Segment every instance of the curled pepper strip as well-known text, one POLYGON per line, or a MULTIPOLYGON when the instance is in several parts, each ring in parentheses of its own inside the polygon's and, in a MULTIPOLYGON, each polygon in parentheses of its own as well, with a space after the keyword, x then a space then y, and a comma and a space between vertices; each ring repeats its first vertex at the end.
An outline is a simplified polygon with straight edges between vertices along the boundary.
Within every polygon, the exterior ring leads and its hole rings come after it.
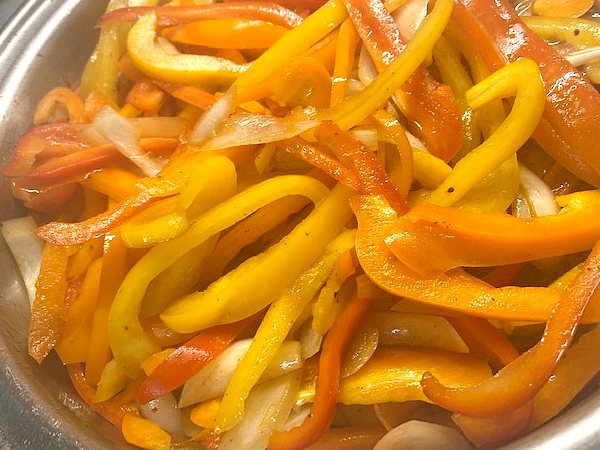
POLYGON ((487 417, 504 413, 517 408, 533 398, 548 380, 556 366, 571 342, 584 310, 600 281, 600 244, 596 244, 586 261, 583 269, 563 293, 547 323, 542 339, 532 348, 501 370, 493 377, 471 388, 463 389, 455 389, 444 387, 432 374, 425 374, 421 383, 425 393, 432 401, 445 408, 472 417, 487 417))
POLYGON ((276 432, 269 441, 269 449, 273 450, 280 449, 290 450, 304 448, 313 443, 324 433, 329 426, 334 417, 339 392, 341 365, 343 354, 356 328, 366 313, 369 307, 369 300, 354 296, 346 303, 324 340, 319 362, 319 374, 317 380, 315 401, 310 415, 301 425, 286 432, 276 432))
POLYGON ((356 250, 359 261, 365 272, 373 282, 386 291, 399 296, 481 317, 514 320, 544 321, 548 319, 560 296, 560 290, 551 288, 506 286, 501 288, 495 288, 459 269, 454 269, 446 273, 433 276, 422 276, 411 270, 397 259, 385 244, 385 230, 392 225, 397 218, 397 213, 379 196, 357 196, 351 199, 351 205, 358 220, 356 250))
MULTIPOLYGON (((424 65, 419 65, 394 95, 401 112, 411 121, 409 129, 423 139, 431 153, 447 162, 456 154, 462 145, 463 139, 460 111, 449 86, 439 83, 433 78, 424 65), (438 119, 444 116, 444 120, 438 119)), ((405 48, 406 42, 392 17, 381 0, 344 0, 348 12, 365 46, 379 71, 383 71, 405 48)))
POLYGON ((233 17, 264 20, 292 28, 302 23, 302 18, 292 11, 270 2, 231 2, 227 4, 209 4, 190 7, 174 7, 170 6, 148 7, 133 7, 118 9, 102 16, 98 24, 100 26, 117 22, 133 22, 150 13, 154 13, 158 16, 160 26, 175 25, 179 23, 209 19, 228 18, 233 17))
POLYGON ((398 219, 386 241, 391 251, 406 265, 419 273, 445 272, 456 267, 485 267, 523 262, 573 253, 590 249, 600 238, 600 225, 596 219, 600 214, 600 191, 590 190, 557 197, 556 201, 563 208, 559 214, 525 219, 502 213, 477 212, 448 207, 441 207, 426 203, 419 203, 405 216, 398 219), (432 259, 426 255, 436 255, 432 259))
MULTIPOLYGON (((152 280, 190 251, 203 243, 213 235, 231 226, 263 206, 283 196, 296 194, 308 196, 316 203, 327 194, 328 190, 323 184, 309 177, 290 175, 273 178, 247 189, 215 207, 195 220, 185 233, 169 241, 156 245, 138 261, 128 273, 118 291, 111 308, 109 318, 109 339, 115 357, 121 366, 132 376, 141 373, 140 365, 143 360, 158 350, 145 333, 138 319, 139 310, 146 290, 152 280)), ((190 314, 186 307, 191 303, 194 310, 194 302, 179 302, 165 311, 170 312, 177 305, 183 314, 175 314, 173 322, 182 323, 186 326, 173 327, 170 320, 173 315, 162 313, 163 321, 172 328, 197 330, 210 327, 217 324, 213 314, 190 314), (200 320, 201 325, 196 327, 189 324, 195 325, 200 320)), ((232 289, 228 289, 231 297, 238 297, 239 293, 232 289)), ((234 317, 227 322, 234 322, 250 315, 255 311, 239 319, 234 317)), ((221 284, 229 284, 227 280, 221 284)), ((203 307, 208 309, 206 302, 203 307)))
POLYGON ((524 25, 510 4, 503 0, 458 0, 454 8, 453 19, 462 30, 470 36, 473 45, 490 68, 497 69, 506 63, 526 58, 538 61, 547 96, 543 117, 534 135, 535 139, 545 151, 578 177, 595 186, 600 186, 600 155, 588 144, 598 138, 600 127, 600 95, 582 73, 574 68, 554 49, 549 46, 524 25))
POLYGON ((545 95, 537 65, 532 60, 522 59, 500 69, 467 91, 466 98, 470 107, 474 109, 498 99, 515 96, 512 110, 505 120, 492 135, 458 162, 449 177, 430 195, 429 202, 449 207, 464 196, 474 185, 496 169, 522 146, 533 133, 536 128, 544 110, 545 95))

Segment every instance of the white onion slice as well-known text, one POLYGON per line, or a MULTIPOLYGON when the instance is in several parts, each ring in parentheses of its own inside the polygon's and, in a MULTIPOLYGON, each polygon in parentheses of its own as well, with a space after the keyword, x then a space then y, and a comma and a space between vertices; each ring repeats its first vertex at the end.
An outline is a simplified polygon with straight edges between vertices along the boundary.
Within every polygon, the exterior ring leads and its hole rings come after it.
POLYGON ((427 14, 428 0, 409 0, 392 14, 400 31, 401 36, 408 41, 413 37, 416 31, 420 26, 427 14))
POLYGON ((312 320, 307 320, 305 324, 302 326, 299 339, 301 347, 301 357, 305 360, 317 354, 320 350, 323 337, 321 334, 316 332, 312 327, 312 320))
POLYGON ((262 450, 267 448, 268 441, 273 431, 281 429, 284 425, 296 400, 300 386, 301 376, 301 371, 296 371, 263 383, 253 388, 246 401, 244 415, 242 421, 236 426, 222 434, 218 450, 262 450))
MULTIPOLYGON (((130 124, 136 129, 140 138, 169 138, 178 139, 186 132, 186 121, 177 117, 140 117, 138 118, 127 119, 130 124)), ((75 126, 76 131, 84 143, 91 146, 102 145, 110 143, 92 124, 84 124, 75 126)))
MULTIPOLYGON (((202 369, 193 377, 185 383, 179 402, 179 407, 184 407, 220 396, 224 393, 230 381, 237 366, 248 350, 253 339, 244 339, 234 343, 221 354, 202 369)), ((302 367, 301 349, 299 341, 284 341, 281 345, 272 361, 263 374, 261 380, 275 377, 302 367)))
POLYGON ((146 176, 156 176, 162 169, 164 163, 152 158, 144 152, 139 143, 140 135, 137 129, 124 117, 109 107, 103 107, 96 115, 92 124, 100 134, 114 144, 119 151, 141 169, 146 176))
POLYGON ((28 216, 4 221, 1 227, 1 232, 17 264, 25 285, 30 303, 32 305, 36 295, 36 284, 39 274, 41 265, 43 249, 43 241, 38 238, 36 234, 36 230, 37 226, 32 218, 28 216))
POLYGON ((229 90, 210 107, 200 118, 197 122, 192 131, 189 139, 189 143, 195 145, 200 145, 208 139, 216 136, 219 128, 227 119, 231 115, 234 110, 236 101, 236 89, 233 85, 229 90))
POLYGON ((547 184, 533 172, 523 165, 519 165, 522 190, 524 191, 525 197, 529 204, 531 211, 531 215, 536 217, 550 215, 554 215, 559 212, 559 208, 555 201, 554 194, 547 184))
POLYGON ((379 144, 378 133, 376 129, 368 128, 370 129, 357 129, 350 131, 350 133, 354 139, 361 141, 367 148, 373 152, 377 152, 379 149, 379 144))
POLYGON ((368 52, 364 46, 362 46, 359 54, 358 65, 358 69, 357 73, 359 81, 366 87, 378 76, 378 72, 372 59, 368 52))
POLYGON ((369 360, 377 348, 379 341, 379 330, 370 323, 365 320, 359 327, 350 341, 344 356, 341 373, 342 378, 348 377, 359 371, 369 360))
POLYGON ((290 138, 317 126, 320 122, 315 119, 315 111, 313 107, 282 118, 246 112, 235 113, 226 120, 216 136, 207 140, 200 146, 200 150, 217 150, 244 145, 268 143, 290 138))
POLYGON ((373 450, 395 450, 401 448, 404 450, 428 450, 432 449, 443 450, 470 450, 472 447, 465 438, 456 430, 436 424, 416 420, 412 420, 402 424, 388 432, 375 446, 373 450))
POLYGON ((569 53, 565 57, 573 66, 578 67, 595 61, 596 60, 600 59, 600 45, 591 47, 569 53))
POLYGON ((172 392, 151 401, 143 405, 140 405, 140 411, 144 417, 159 425, 163 429, 169 433, 182 436, 184 435, 182 423, 182 417, 181 412, 177 405, 177 402, 172 392))

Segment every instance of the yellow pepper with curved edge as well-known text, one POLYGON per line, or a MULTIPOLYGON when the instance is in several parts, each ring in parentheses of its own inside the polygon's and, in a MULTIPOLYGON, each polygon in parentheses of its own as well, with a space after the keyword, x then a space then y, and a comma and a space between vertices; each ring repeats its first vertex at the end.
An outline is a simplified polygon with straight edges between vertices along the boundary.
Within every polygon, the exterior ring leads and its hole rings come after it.
POLYGON ((354 246, 355 230, 348 230, 343 232, 330 242, 321 257, 288 288, 271 305, 253 339, 251 346, 238 365, 223 397, 217 417, 217 427, 222 430, 227 430, 239 423, 243 416, 245 400, 273 358, 292 327, 323 284, 333 269, 339 257, 354 246))
POLYGON ((357 124, 367 117, 377 109, 403 84, 414 71, 431 53, 436 41, 440 37, 450 18, 454 4, 452 0, 437 0, 430 14, 428 15, 400 55, 362 91, 345 99, 340 103, 320 113, 318 117, 323 120, 330 120, 334 122, 341 128, 346 130, 357 124))
POLYGON ((127 51, 133 62, 142 72, 156 79, 172 83, 217 85, 231 83, 242 73, 246 70, 247 66, 237 64, 227 59, 204 55, 182 54, 166 41, 158 42, 156 33, 157 19, 156 14, 152 13, 140 18, 130 29, 127 40, 127 51))
MULTIPOLYGON (((304 195, 316 203, 326 196, 329 191, 322 183, 310 177, 297 175, 286 175, 270 179, 249 188, 215 207, 195 220, 185 233, 169 241, 156 245, 137 262, 128 273, 115 296, 109 315, 109 340, 115 359, 125 369, 129 376, 134 377, 141 373, 140 365, 143 360, 158 350, 146 334, 139 321, 138 316, 144 295, 151 281, 186 254, 205 242, 213 235, 231 226, 263 206, 286 195, 304 195)), ((194 304, 192 310, 196 309, 194 304)))
POLYGON ((537 16, 522 16, 521 18, 530 29, 539 36, 548 40, 560 40, 576 46, 595 46, 600 45, 600 25, 597 21, 578 18, 543 17, 537 16))
POLYGON ((351 217, 351 213, 348 202, 349 189, 341 185, 337 185, 326 198, 318 203, 312 213, 283 239, 263 253, 249 259, 233 270, 210 285, 205 291, 192 294, 182 298, 165 310, 160 317, 166 325, 178 332, 193 332, 219 324, 236 322, 261 310, 274 300, 305 270, 317 259, 327 245, 351 217))
POLYGON ((520 148, 534 132, 543 113, 546 96, 537 65, 532 60, 522 59, 503 67, 476 85, 467 92, 467 100, 470 106, 475 109, 491 101, 506 97, 514 96, 515 100, 511 112, 497 130, 479 146, 473 150, 456 164, 451 175, 435 190, 431 194, 428 201, 443 206, 450 206, 459 200, 478 182, 497 168, 520 148))

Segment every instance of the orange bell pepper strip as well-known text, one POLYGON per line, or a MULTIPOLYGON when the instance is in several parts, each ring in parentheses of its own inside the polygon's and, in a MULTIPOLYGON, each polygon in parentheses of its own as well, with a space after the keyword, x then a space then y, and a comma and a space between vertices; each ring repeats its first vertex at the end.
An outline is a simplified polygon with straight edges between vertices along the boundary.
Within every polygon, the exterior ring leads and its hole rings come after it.
POLYGON ((383 195, 392 207, 401 213, 407 212, 408 206, 405 197, 401 195, 396 186, 392 183, 387 174, 373 153, 361 142, 354 138, 347 132, 342 130, 336 125, 332 123, 325 123, 318 128, 316 133, 319 140, 329 145, 344 165, 352 169, 362 185, 361 193, 367 193, 373 195, 383 195))
POLYGON ((144 449, 153 450, 169 450, 171 447, 171 435, 155 423, 148 419, 129 414, 125 414, 122 421, 121 428, 123 436, 128 443, 144 449))
POLYGON ((44 247, 39 277, 36 283, 36 295, 32 307, 28 343, 29 354, 40 364, 58 342, 65 330, 67 315, 67 306, 64 301, 68 286, 66 275, 70 252, 68 248, 47 243, 44 247))
POLYGON ((348 300, 324 340, 319 362, 319 372, 316 383, 316 395, 310 416, 299 426, 285 432, 277 432, 271 437, 268 448, 272 450, 283 449, 287 450, 304 448, 317 441, 322 434, 326 431, 334 417, 339 391, 342 358, 355 330, 368 310, 370 301, 355 295, 348 300))
POLYGON ((536 345, 499 371, 495 376, 473 387, 464 389, 455 389, 444 387, 432 374, 425 374, 421 383, 428 398, 442 407, 472 417, 487 417, 505 413, 518 407, 533 399, 548 380, 572 340, 584 310, 600 281, 600 243, 597 243, 585 262, 583 269, 562 294, 546 325, 543 337, 536 345))
POLYGON ((360 40, 355 28, 350 19, 346 19, 340 26, 336 43, 335 61, 333 71, 332 86, 330 104, 332 106, 341 102, 346 97, 346 90, 354 65, 356 50, 360 40))
MULTIPOLYGON (((447 162, 455 155, 462 146, 463 140, 461 113, 450 87, 435 80, 424 66, 420 66, 396 93, 396 98, 401 111, 410 120, 410 130, 424 141, 431 153, 447 162)), ((381 0, 344 0, 348 12, 365 46, 379 71, 383 71, 404 49, 406 42, 392 17, 381 0)))
POLYGON ((433 276, 421 276, 403 264, 391 253, 384 240, 386 236, 384 230, 396 221, 397 214, 381 196, 356 196, 350 200, 352 208, 358 220, 356 251, 360 263, 367 276, 377 285, 386 291, 399 296, 425 303, 486 318, 513 320, 546 321, 550 315, 560 296, 560 290, 540 287, 522 287, 510 286, 495 288, 459 269, 454 269, 446 273, 433 276))
POLYGON ((460 0, 455 3, 452 18, 469 37, 472 44, 491 70, 496 70, 506 63, 525 58, 532 59, 538 63, 547 94, 546 105, 543 117, 534 134, 535 139, 545 151, 578 177, 595 186, 600 186, 600 155, 588 144, 595 140, 600 131, 600 95, 582 72, 575 69, 556 51, 524 25, 512 6, 505 0, 460 0))
POLYGON ((214 327, 203 331, 178 348, 165 359, 149 376, 141 385, 137 394, 137 399, 140 404, 144 404, 152 400, 160 397, 180 387, 203 367, 225 350, 231 343, 251 322, 250 318, 238 322, 214 327))
POLYGON ((156 84, 170 95, 189 104, 197 107, 204 111, 210 108, 214 104, 216 100, 215 96, 206 91, 194 86, 183 85, 158 81, 155 81, 156 84))
POLYGON ((122 22, 133 22, 141 17, 150 13, 156 13, 159 26, 169 26, 181 23, 210 19, 228 18, 235 17, 239 18, 263 20, 290 28, 299 24, 303 19, 292 11, 274 3, 266 2, 233 2, 228 4, 218 3, 184 7, 170 6, 146 7, 131 7, 118 9, 104 15, 99 19, 98 26, 103 26, 111 23, 122 22))
POLYGON ((144 78, 136 82, 127 95, 126 101, 134 107, 144 112, 148 116, 156 116, 162 104, 164 97, 164 93, 151 79, 144 78))
POLYGON ((386 241, 393 254, 411 269, 422 274, 444 272, 457 267, 466 266, 471 267, 510 264, 569 254, 590 249, 600 237, 600 224, 596 219, 600 213, 600 191, 590 190, 557 197, 557 203, 563 208, 559 214, 525 219, 501 213, 468 211, 450 207, 441 207, 424 202, 417 205, 403 217, 398 219, 386 241))
POLYGON ((180 26, 164 29, 162 33, 164 37, 174 42, 214 48, 248 49, 261 49, 268 48, 287 32, 287 28, 270 22, 255 20, 235 18, 228 19, 214 19, 192 22, 180 26))

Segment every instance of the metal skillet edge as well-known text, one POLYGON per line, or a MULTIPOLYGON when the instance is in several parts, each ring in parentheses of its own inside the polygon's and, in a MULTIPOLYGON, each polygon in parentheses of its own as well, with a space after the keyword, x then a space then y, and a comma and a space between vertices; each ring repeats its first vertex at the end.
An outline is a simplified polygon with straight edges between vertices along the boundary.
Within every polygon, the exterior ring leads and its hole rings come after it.
MULTIPOLYGON (((52 357, 40 367, 27 356, 27 325, 29 313, 25 292, 17 268, 4 243, 0 241, 0 448, 13 449, 85 449, 106 448, 124 445, 117 431, 92 413, 75 394, 58 360, 52 357)), ((20 135, 29 128, 34 107, 43 94, 53 87, 61 85, 73 85, 78 78, 86 56, 91 50, 97 34, 92 26, 103 10, 105 2, 78 0, 28 0, 0 32, 0 147, 0 163, 6 162, 20 135)), ((504 450, 529 449, 600 449, 600 392, 596 391, 553 421, 530 434, 506 446, 504 450)), ((23 214, 22 208, 10 197, 6 183, 3 179, 0 185, 0 221, 23 214)))

